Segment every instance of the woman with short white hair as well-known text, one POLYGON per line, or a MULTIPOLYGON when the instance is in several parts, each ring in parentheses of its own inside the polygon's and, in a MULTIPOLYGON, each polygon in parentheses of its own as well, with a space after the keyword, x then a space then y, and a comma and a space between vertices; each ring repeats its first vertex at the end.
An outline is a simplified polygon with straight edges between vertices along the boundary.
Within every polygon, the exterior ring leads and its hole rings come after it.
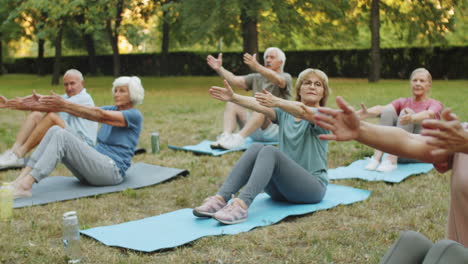
POLYGON ((60 161, 83 183, 99 186, 116 185, 123 181, 130 164, 141 133, 143 117, 139 110, 135 109, 134 106, 142 103, 144 96, 144 90, 138 77, 128 77, 124 76, 116 79, 113 83, 112 91, 114 100, 114 105, 98 107, 93 107, 76 104, 68 101, 54 93, 48 96, 37 95, 35 104, 43 105, 49 112, 66 112, 72 115, 103 123, 98 133, 96 146, 92 147, 80 140, 67 130, 57 126, 51 127, 16 180, 12 184, 15 198, 31 196, 32 185, 47 177, 55 168, 60 161))

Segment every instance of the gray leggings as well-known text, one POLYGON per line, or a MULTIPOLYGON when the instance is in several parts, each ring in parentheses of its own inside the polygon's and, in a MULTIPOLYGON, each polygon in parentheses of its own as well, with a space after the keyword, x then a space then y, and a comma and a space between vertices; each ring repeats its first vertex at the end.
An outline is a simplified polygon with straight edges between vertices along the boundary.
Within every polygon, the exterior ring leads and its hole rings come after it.
MULTIPOLYGON (((394 107, 385 107, 382 113, 381 113, 379 125, 390 126, 395 126, 401 128, 410 133, 417 134, 419 134, 422 128, 421 124, 416 124, 412 123, 404 125, 400 124, 400 120, 403 115, 405 115, 406 114, 402 111, 401 110, 399 117, 397 114, 394 107)), ((413 159, 398 157, 398 162, 401 163, 420 163, 420 161, 413 159)), ((414 111, 410 109, 406 109, 408 110, 410 114, 414 114, 414 111)))
POLYGON ((217 194, 221 195, 226 201, 230 200, 232 195, 236 193, 244 186, 238 197, 244 201, 249 206, 255 197, 263 190, 275 200, 296 203, 317 203, 321 201, 327 188, 315 177, 298 164, 279 151, 277 148, 256 143, 250 146, 248 150, 243 154, 236 164, 219 190, 217 194))
POLYGON ((466 248, 462 245, 454 241, 448 240, 441 240, 434 244, 421 234, 413 231, 406 231, 401 234, 399 239, 394 243, 381 260, 379 264, 398 264, 402 263, 409 264, 423 264, 468 263, 468 248, 466 248))
POLYGON ((68 169, 82 182, 87 184, 99 186, 114 185, 118 184, 124 180, 118 168, 113 160, 107 156, 102 154, 75 136, 70 132, 58 126, 53 126, 48 131, 29 160, 27 166, 32 168, 30 175, 38 182, 49 175, 55 168, 59 162, 63 162, 68 169))

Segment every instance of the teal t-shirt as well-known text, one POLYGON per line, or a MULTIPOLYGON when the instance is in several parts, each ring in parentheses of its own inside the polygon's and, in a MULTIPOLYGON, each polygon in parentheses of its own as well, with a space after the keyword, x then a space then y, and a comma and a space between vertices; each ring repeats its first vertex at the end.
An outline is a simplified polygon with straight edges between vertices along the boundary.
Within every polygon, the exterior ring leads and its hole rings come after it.
MULTIPOLYGON (((131 164, 131 160, 134 154, 134 151, 138 143, 142 127, 143 118, 141 112, 134 108, 121 111, 127 123, 127 127, 117 127, 106 124, 102 124, 97 137, 97 144, 95 148, 97 151, 113 159, 120 170, 121 175, 124 176, 131 164)), ((102 106, 101 108, 105 110, 118 111, 116 106, 102 106)))
MULTIPOLYGON (((304 120, 296 121, 294 116, 284 111, 279 108, 275 108, 276 118, 276 122, 279 127, 279 147, 280 151, 296 162, 309 172, 312 175, 318 178, 324 185, 328 185, 327 168, 328 140, 319 140, 318 135, 323 134, 329 134, 330 132, 308 121, 304 120)), ((317 112, 317 108, 311 108, 316 112, 317 112)))

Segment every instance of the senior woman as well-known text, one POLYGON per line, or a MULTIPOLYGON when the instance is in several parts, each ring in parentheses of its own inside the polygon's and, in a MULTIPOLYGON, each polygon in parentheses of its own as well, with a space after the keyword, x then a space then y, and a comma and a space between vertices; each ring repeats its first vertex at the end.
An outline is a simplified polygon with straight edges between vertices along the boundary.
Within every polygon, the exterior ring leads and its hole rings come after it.
POLYGON ((265 90, 261 93, 256 93, 254 98, 235 94, 232 90, 227 81, 225 81, 225 87, 212 87, 209 92, 213 98, 223 101, 228 101, 258 112, 263 114, 279 126, 279 148, 257 144, 251 145, 238 161, 217 193, 213 196, 206 198, 201 206, 194 208, 193 215, 200 217, 212 217, 224 224, 236 224, 247 220, 249 206, 257 195, 264 190, 272 199, 294 203, 312 204, 320 202, 325 194, 328 182, 327 171, 327 157, 328 145, 327 141, 318 139, 318 134, 329 133, 314 124, 314 109, 320 106, 324 106, 329 95, 328 78, 324 72, 316 69, 305 69, 299 76, 296 84, 297 102, 282 99, 274 96, 265 90), (242 188, 238 198, 231 197, 242 188), (232 198, 231 204, 226 203, 232 198))
MULTIPOLYGON (((421 130, 421 124, 424 119, 439 119, 443 108, 442 102, 430 98, 430 92, 432 84, 432 77, 428 70, 422 68, 418 68, 411 73, 410 80, 410 85, 412 93, 411 97, 397 99, 385 106, 375 106, 366 110, 365 105, 357 112, 362 120, 371 117, 380 116, 380 125, 400 127, 410 133, 418 134, 421 130)), ((383 152, 376 149, 365 168, 368 170, 376 170, 382 172, 390 172, 397 168, 398 156, 388 154, 382 161, 383 152)), ((411 162, 411 160, 401 159, 402 162, 411 162)))
POLYGON ((35 104, 54 112, 66 112, 72 115, 103 123, 98 133, 96 146, 92 147, 81 141, 69 131, 58 126, 51 127, 16 180, 12 183, 14 196, 16 198, 31 196, 32 183, 39 182, 50 174, 60 161, 83 183, 99 186, 114 185, 122 182, 131 163, 132 158, 140 136, 143 118, 140 112, 134 106, 143 102, 144 90, 138 77, 128 77, 124 76, 116 79, 113 83, 112 91, 114 100, 114 105, 98 107, 93 107, 76 104, 65 100, 55 93, 49 96, 36 96, 35 104))

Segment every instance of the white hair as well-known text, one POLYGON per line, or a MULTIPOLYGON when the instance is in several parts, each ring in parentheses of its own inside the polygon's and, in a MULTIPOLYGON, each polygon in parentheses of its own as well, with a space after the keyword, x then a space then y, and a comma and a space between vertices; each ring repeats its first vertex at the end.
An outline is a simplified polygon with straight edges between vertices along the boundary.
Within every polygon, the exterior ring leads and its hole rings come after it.
POLYGON ((280 49, 276 47, 270 47, 266 49, 264 53, 264 59, 265 61, 266 57, 270 52, 275 51, 276 51, 278 58, 282 61, 281 70, 282 73, 285 65, 286 59, 285 53, 280 49))
POLYGON ((84 80, 83 76, 81 72, 75 69, 70 69, 65 72, 64 77, 68 75, 72 75, 75 76, 79 78, 79 81, 83 81, 84 80))
POLYGON ((427 76, 429 83, 432 83, 432 77, 430 73, 427 69, 423 68, 419 68, 415 69, 411 74, 410 77, 410 81, 412 80, 415 74, 420 73, 425 73, 427 76))
POLYGON ((144 89, 142 86, 140 78, 135 76, 130 77, 126 76, 121 76, 114 80, 112 90, 113 95, 115 92, 115 88, 118 86, 127 86, 129 91, 130 97, 130 99, 133 105, 141 104, 143 102, 144 96, 144 89))

